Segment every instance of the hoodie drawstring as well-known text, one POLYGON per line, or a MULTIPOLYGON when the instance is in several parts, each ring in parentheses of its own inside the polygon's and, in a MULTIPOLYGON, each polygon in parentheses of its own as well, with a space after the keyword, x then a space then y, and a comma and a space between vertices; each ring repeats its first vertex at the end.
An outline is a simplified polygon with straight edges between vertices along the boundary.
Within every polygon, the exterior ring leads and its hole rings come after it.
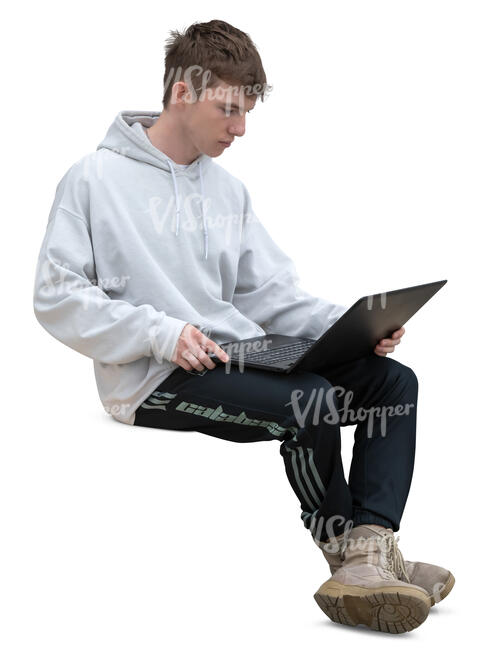
MULTIPOLYGON (((204 198, 203 181, 201 159, 198 163, 200 181, 201 193, 201 208, 204 231, 205 260, 208 256, 208 233, 204 207, 204 198)), ((169 165, 172 173, 176 202, 176 235, 178 238, 180 215, 180 203, 177 183, 174 168, 170 160, 166 159, 169 165)))
POLYGON ((204 199, 203 178, 202 174, 201 159, 198 163, 200 180, 201 194, 201 207, 202 217, 204 229, 204 237, 205 255, 205 259, 207 259, 208 251, 208 233, 206 220, 204 208, 204 199))

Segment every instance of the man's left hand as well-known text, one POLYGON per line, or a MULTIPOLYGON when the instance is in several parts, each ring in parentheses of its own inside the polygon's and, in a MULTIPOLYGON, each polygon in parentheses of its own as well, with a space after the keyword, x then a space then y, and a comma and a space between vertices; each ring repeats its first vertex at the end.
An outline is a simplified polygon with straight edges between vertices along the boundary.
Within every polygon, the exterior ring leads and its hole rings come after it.
POLYGON ((405 327, 400 328, 392 333, 391 338, 386 338, 379 341, 374 350, 375 353, 380 356, 385 356, 389 353, 392 353, 397 345, 401 342, 401 338, 405 332, 405 327))

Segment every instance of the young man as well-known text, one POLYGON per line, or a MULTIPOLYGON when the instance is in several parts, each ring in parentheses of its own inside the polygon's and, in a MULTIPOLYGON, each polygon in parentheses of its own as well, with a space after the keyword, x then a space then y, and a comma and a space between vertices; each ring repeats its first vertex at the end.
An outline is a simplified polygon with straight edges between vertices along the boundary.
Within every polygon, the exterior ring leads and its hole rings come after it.
POLYGON ((431 604, 447 595, 454 582, 450 572, 438 566, 403 561, 395 537, 408 495, 414 464, 418 382, 413 370, 386 356, 400 342, 404 327, 378 344, 372 355, 321 374, 298 372, 285 375, 247 368, 245 372, 212 362, 207 353, 213 350, 224 363, 229 359, 218 343, 272 333, 318 338, 346 309, 300 290, 293 261, 276 245, 254 213, 246 186, 212 160, 245 133, 245 116, 267 92, 266 77, 257 50, 247 34, 220 20, 190 26, 184 33, 174 32, 166 47, 163 104, 162 112, 120 111, 96 151, 73 164, 58 184, 37 266, 34 299, 35 317, 58 340, 93 359, 99 395, 105 408, 116 420, 131 425, 196 431, 235 442, 278 440, 289 482, 300 502, 302 520, 328 560, 332 576, 315 594, 316 601, 333 621, 396 633, 411 630, 426 619, 431 604), (349 484, 345 481, 340 452, 340 424, 357 424, 349 484), (395 414, 383 420, 379 409, 395 409, 395 414))

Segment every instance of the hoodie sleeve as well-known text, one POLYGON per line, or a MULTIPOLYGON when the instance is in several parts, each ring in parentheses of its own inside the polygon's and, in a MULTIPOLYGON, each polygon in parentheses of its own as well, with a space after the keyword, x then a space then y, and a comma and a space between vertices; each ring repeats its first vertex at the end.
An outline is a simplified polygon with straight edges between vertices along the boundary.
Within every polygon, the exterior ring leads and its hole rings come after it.
POLYGON ((244 185, 245 198, 243 224, 239 265, 233 303, 238 310, 262 327, 266 333, 273 333, 318 339, 348 308, 311 295, 298 286, 299 279, 294 263, 279 247, 273 240, 257 217, 253 210, 248 191, 244 185))
POLYGON ((134 305, 125 301, 112 299, 101 289, 97 280, 89 221, 87 189, 86 184, 75 172, 74 166, 65 175, 58 185, 36 267, 33 301, 34 312, 38 321, 52 336, 73 349, 97 361, 109 364, 124 364, 146 357, 154 357, 159 363, 171 359, 181 332, 187 322, 169 316, 148 304, 134 305))

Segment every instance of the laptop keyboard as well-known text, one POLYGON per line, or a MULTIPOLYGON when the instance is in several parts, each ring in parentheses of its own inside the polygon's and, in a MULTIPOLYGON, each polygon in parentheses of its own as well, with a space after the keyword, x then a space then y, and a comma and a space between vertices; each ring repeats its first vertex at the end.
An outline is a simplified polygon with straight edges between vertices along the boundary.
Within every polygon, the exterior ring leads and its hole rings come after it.
POLYGON ((256 363, 262 363, 266 365, 270 365, 274 363, 292 359, 295 360, 303 354, 312 346, 315 341, 308 340, 277 347, 274 349, 248 353, 243 355, 243 360, 256 363))

